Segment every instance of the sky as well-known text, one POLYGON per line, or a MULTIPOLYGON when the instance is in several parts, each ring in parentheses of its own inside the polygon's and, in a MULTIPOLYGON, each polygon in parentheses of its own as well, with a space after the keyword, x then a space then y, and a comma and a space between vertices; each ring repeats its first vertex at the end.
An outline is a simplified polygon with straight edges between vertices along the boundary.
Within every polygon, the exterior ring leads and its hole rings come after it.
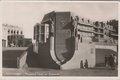
POLYGON ((84 18, 86 18, 90 19, 94 21, 104 21, 112 19, 118 19, 118 4, 116 3, 102 3, 94 2, 90 3, 82 2, 84 3, 78 2, 80 3, 76 2, 2 2, 2 23, 5 23, 13 25, 18 25, 18 26, 23 28, 23 31, 26 38, 33 38, 33 28, 36 23, 40 23, 45 14, 46 14, 52 11, 69 11, 75 13, 75 14, 84 18))
POLYGON ((118 0, 0 0, 3 1, 120 1, 118 0))

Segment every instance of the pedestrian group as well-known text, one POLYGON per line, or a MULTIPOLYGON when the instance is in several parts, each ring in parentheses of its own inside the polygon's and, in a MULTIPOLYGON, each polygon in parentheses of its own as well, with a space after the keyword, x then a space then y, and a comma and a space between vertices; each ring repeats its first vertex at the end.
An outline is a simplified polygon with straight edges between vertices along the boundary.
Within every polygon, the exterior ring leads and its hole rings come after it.
POLYGON ((106 55, 105 58, 105 66, 110 69, 114 70, 117 66, 117 57, 113 54, 109 55, 106 55))
POLYGON ((83 60, 81 60, 80 64, 80 68, 88 68, 88 63, 87 58, 83 64, 83 60))

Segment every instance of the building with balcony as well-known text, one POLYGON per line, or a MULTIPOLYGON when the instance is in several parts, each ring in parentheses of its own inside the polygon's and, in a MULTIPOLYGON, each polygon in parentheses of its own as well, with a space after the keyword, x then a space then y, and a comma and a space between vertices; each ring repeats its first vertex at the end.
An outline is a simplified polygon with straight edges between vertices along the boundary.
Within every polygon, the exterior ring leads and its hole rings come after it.
MULTIPOLYGON (((97 20, 96 22, 93 22, 94 26, 93 26, 93 33, 94 33, 94 37, 92 37, 97 39, 97 41, 95 41, 96 42, 101 44, 117 44, 118 43, 118 34, 116 34, 117 31, 114 29, 114 26, 111 26, 111 25, 107 24, 107 22, 98 22, 97 20), (115 33, 113 34, 113 33, 115 33)), ((93 42, 94 42, 94 41, 93 42)))
POLYGON ((81 43, 84 42, 84 43, 91 42, 92 42, 93 32, 93 26, 92 21, 84 18, 80 18, 79 16, 79 20, 77 25, 78 31, 78 38, 81 43))
POLYGON ((34 35, 35 45, 33 46, 35 54, 36 52, 37 54, 37 59, 38 61, 37 66, 47 68, 58 68, 67 69, 80 68, 80 63, 81 59, 83 61, 88 60, 89 64, 88 66, 91 67, 95 67, 97 63, 98 64, 103 64, 105 63, 104 60, 105 55, 109 55, 113 54, 117 55, 117 45, 113 46, 113 44, 115 44, 114 40, 118 41, 117 40, 117 34, 113 33, 115 32, 113 26, 107 24, 106 22, 92 21, 90 19, 82 18, 78 16, 74 16, 73 13, 69 12, 58 12, 52 11, 54 12, 47 13, 43 18, 41 22, 42 23, 37 23, 34 27, 34 35), (112 42, 112 46, 110 46, 111 44, 112 42))

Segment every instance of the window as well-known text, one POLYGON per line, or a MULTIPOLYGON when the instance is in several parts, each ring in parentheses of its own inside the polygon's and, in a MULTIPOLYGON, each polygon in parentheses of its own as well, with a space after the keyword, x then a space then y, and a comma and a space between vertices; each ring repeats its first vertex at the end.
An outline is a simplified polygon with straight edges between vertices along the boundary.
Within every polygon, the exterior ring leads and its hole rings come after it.
POLYGON ((22 30, 21 33, 22 34, 23 34, 22 30))
POLYGON ((49 25, 45 25, 46 27, 46 38, 50 37, 49 36, 49 25))
POLYGON ((8 30, 8 35, 10 32, 10 30, 8 30))
POLYGON ((84 22, 84 18, 82 18, 83 23, 84 22))
POLYGON ((11 35, 13 32, 13 30, 11 30, 11 35))
MULTIPOLYGON (((41 25, 41 29, 40 34, 41 39, 40 40, 42 43, 47 42, 47 38, 49 38, 49 25, 47 24, 43 24, 45 25, 41 25)), ((52 32, 51 35, 53 35, 52 32)))
POLYGON ((44 36, 45 28, 42 24, 41 29, 41 40, 42 44, 44 42, 45 34, 44 36))
POLYGON ((36 40, 36 27, 34 27, 34 40, 36 40))
POLYGON ((78 39, 80 39, 80 34, 78 34, 78 39))
POLYGON ((90 20, 88 20, 88 23, 90 23, 90 20))
POLYGON ((14 31, 14 35, 16 32, 17 31, 14 31))
POLYGON ((82 36, 81 38, 81 44, 82 42, 82 36))
POLYGON ((17 31, 17 34, 19 34, 19 31, 17 31))
POLYGON ((13 39, 13 36, 11 36, 11 39, 13 39))
POLYGON ((8 40, 12 39, 11 38, 11 36, 8 36, 8 40))

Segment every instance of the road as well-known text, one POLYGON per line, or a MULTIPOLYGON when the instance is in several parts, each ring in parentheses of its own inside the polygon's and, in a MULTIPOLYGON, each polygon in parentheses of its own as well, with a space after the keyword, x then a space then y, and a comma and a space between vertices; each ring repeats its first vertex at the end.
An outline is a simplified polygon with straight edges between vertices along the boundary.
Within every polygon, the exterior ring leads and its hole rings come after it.
POLYGON ((100 76, 109 77, 107 76, 111 77, 115 76, 116 78, 118 74, 118 71, 116 70, 112 70, 104 68, 98 68, 84 69, 80 69, 66 70, 58 70, 50 69, 36 68, 25 68, 21 69, 13 68, 3 68, 3 76, 100 76))

